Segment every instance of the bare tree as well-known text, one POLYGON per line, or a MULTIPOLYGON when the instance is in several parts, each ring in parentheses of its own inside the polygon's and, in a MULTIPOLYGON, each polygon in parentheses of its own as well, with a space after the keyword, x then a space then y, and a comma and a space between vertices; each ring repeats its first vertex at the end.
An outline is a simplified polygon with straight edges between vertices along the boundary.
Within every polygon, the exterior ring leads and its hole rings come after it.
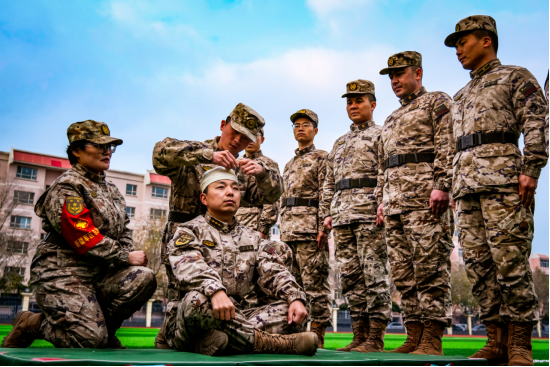
POLYGON ((537 268, 533 273, 533 278, 535 289, 536 294, 539 300, 539 303, 541 318, 549 313, 549 276, 543 273, 541 269, 537 268))
POLYGON ((16 186, 13 181, 9 180, 6 178, 0 178, 0 232, 1 232, 5 224, 12 214, 14 209, 19 205, 14 199, 14 193, 16 186))
POLYGON ((457 264, 453 266, 451 274, 451 288, 452 310, 453 315, 456 311, 460 310, 464 313, 468 312, 472 314, 477 313, 478 305, 472 294, 472 286, 467 277, 467 276, 464 264, 457 264))

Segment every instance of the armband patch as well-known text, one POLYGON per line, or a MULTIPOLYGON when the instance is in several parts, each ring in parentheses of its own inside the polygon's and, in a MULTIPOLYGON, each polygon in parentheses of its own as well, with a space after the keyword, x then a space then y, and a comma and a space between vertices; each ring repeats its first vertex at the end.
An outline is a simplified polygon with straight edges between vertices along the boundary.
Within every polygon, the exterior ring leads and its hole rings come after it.
POLYGON ((531 94, 536 91, 537 88, 536 87, 532 82, 529 82, 519 90, 525 95, 523 96, 527 97, 531 94))
POLYGON ((84 205, 84 198, 71 196, 66 198, 63 206, 61 220, 61 234, 64 238, 77 254, 82 255, 99 243, 104 238, 95 226, 88 210, 84 205))
POLYGON ((183 232, 183 233, 179 235, 179 236, 175 241, 175 246, 178 247, 186 245, 193 240, 193 236, 187 233, 183 232))
POLYGON ((266 245, 263 250, 264 252, 268 252, 266 253, 273 255, 271 254, 276 254, 275 248, 270 245, 266 245))
POLYGON ((83 212, 84 206, 83 204, 84 202, 83 198, 79 197, 67 197, 65 203, 66 201, 66 209, 71 215, 75 216, 83 212))
POLYGON ((449 108, 444 104, 439 105, 434 111, 438 117, 441 116, 446 113, 449 112, 449 108))
POLYGON ((217 245, 214 242, 206 240, 202 241, 202 244, 210 248, 213 248, 217 245))

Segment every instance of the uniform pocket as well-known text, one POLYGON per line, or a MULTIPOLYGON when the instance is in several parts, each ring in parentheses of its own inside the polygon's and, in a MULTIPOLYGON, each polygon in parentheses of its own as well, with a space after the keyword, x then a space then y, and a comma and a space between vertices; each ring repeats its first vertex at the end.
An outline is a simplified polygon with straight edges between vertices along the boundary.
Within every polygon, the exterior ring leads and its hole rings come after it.
POLYGON ((427 209, 429 206, 429 200, 433 187, 433 169, 431 164, 427 163, 420 163, 416 164, 412 164, 399 167, 400 204, 402 209, 412 210, 419 209, 427 209))
POLYGON ((519 171, 521 164, 521 155, 519 149, 515 145, 509 144, 498 144, 491 144, 483 145, 475 149, 473 158, 474 176, 474 180, 481 186, 505 185, 518 183, 519 171))
POLYGON ((245 252, 237 252, 236 256, 235 265, 235 279, 236 283, 237 293, 240 297, 243 297, 250 292, 253 287, 253 278, 256 261, 256 251, 247 251, 245 252))
POLYGON ((520 205, 518 208, 511 213, 502 220, 497 225, 499 230, 506 235, 510 235, 526 241, 532 239, 533 235, 533 225, 531 216, 527 209, 520 205))
POLYGON ((292 232, 299 234, 317 234, 318 208, 314 207, 294 206, 295 207, 290 207, 290 211, 292 223, 292 232))
POLYGON ((79 313, 83 305, 83 300, 79 297, 75 297, 74 295, 68 296, 60 295, 46 294, 43 303, 43 307, 50 309, 67 312, 68 311, 74 314, 79 313))

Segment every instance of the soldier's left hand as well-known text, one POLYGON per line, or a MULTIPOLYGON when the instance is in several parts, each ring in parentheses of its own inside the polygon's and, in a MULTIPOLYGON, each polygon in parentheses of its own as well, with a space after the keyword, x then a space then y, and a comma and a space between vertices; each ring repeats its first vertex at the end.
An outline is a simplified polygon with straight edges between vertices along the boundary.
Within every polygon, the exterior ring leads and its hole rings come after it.
POLYGON ((263 239, 267 239, 267 235, 261 232, 258 232, 261 238, 263 239))
POLYGON ((295 300, 290 304, 288 312, 288 324, 291 324, 293 322, 301 326, 303 322, 304 322, 308 315, 307 311, 303 303, 299 300, 295 300))
POLYGON ((260 173, 264 170, 263 166, 259 164, 253 160, 245 158, 244 158, 239 161, 240 165, 241 168, 244 173, 248 175, 255 175, 260 173))
POLYGON ((322 231, 318 231, 317 239, 318 245, 318 249, 321 250, 325 248, 327 240, 328 240, 328 234, 322 231))
POLYGON ((450 196, 448 192, 443 191, 434 189, 431 194, 429 203, 432 210, 432 212, 435 216, 440 217, 447 210, 449 206, 450 196))
POLYGON ((538 185, 538 179, 533 178, 529 176, 523 175, 519 175, 519 194, 522 203, 525 208, 529 208, 532 204, 534 199, 535 191, 538 185))

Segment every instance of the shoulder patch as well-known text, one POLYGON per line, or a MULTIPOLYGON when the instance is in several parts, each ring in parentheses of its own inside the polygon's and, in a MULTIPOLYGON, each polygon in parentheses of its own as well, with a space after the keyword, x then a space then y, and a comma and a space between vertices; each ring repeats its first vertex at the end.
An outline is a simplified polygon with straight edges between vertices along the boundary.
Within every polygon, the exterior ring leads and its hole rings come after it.
POLYGON ((462 93, 454 97, 454 101, 457 101, 461 98, 463 94, 462 93))
POLYGON ((175 246, 178 247, 186 245, 193 239, 193 236, 189 234, 184 232, 177 238, 175 242, 175 246))
POLYGON ((341 145, 345 143, 345 141, 342 141, 338 142, 338 145, 341 145))
POLYGON ((266 253, 273 255, 271 254, 276 254, 275 248, 270 245, 266 245, 263 250, 264 252, 268 252, 266 253))
POLYGON ((441 116, 446 113, 449 112, 449 108, 444 104, 442 104, 438 106, 434 111, 435 112, 437 116, 441 116))
POLYGON ((84 201, 83 198, 79 197, 74 197, 70 196, 72 197, 66 197, 66 204, 67 202, 66 208, 69 213, 74 216, 75 216, 81 213, 84 209, 84 204, 83 206, 84 201))
POLYGON ((206 171, 207 171, 213 168, 209 166, 202 166, 202 168, 206 171))
POLYGON ((254 251, 254 246, 252 245, 248 245, 244 246, 240 246, 239 249, 240 252, 245 252, 254 251))
POLYGON ((216 246, 216 244, 214 242, 206 240, 204 240, 203 239, 202 244, 210 248, 212 248, 216 246))
POLYGON ((484 84, 484 87, 487 87, 492 86, 497 84, 499 83, 495 80, 496 81, 491 81, 484 84))
POLYGON ((520 90, 524 95, 526 97, 527 97, 531 94, 536 91, 537 88, 536 87, 532 82, 529 82, 523 86, 520 90))

